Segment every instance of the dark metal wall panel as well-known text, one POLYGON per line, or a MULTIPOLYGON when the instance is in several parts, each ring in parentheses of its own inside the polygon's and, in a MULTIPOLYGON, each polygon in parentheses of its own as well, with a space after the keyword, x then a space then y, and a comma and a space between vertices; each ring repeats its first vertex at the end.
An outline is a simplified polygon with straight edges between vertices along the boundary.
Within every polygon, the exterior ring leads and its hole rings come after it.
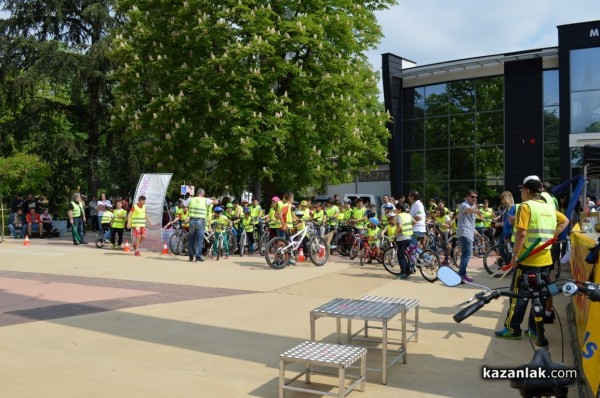
POLYGON ((517 202, 521 200, 517 186, 521 184, 524 177, 534 174, 543 178, 543 102, 542 59, 537 59, 509 62, 504 65, 505 75, 505 188, 513 193, 517 202))
POLYGON ((387 126, 391 133, 391 138, 388 143, 388 148, 390 164, 390 193, 397 196, 401 191, 402 187, 401 183, 402 177, 402 80, 392 76, 396 74, 400 73, 402 69, 402 58, 391 54, 387 53, 382 55, 382 76, 385 107, 389 112, 392 117, 392 121, 387 126))

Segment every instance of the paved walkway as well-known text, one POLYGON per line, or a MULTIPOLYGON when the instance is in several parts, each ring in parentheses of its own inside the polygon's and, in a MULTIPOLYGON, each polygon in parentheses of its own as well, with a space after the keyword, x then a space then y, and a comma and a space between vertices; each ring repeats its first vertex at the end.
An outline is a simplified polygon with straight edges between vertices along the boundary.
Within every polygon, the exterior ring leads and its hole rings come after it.
MULTIPOLYGON (((143 257, 89 246, 74 246, 67 240, 33 240, 28 248, 21 241, 9 239, 0 245, 0 365, 4 397, 278 397, 278 355, 310 337, 309 311, 336 297, 354 298, 365 294, 417 298, 421 300, 419 343, 408 344, 408 364, 399 363, 388 371, 388 386, 379 384, 379 374, 369 372, 365 393, 353 392, 350 397, 494 397, 519 396, 506 381, 486 381, 481 379, 481 366, 512 367, 529 361, 532 355, 529 340, 509 341, 493 338, 493 331, 501 327, 507 306, 504 299, 495 301, 461 324, 455 324, 450 316, 458 310, 454 305, 467 299, 479 290, 470 286, 448 288, 438 283, 427 283, 418 273, 406 281, 396 280, 379 265, 359 266, 357 262, 337 257, 321 268, 305 263, 281 270, 270 270, 263 258, 255 256, 231 257, 227 260, 191 263, 184 257, 143 252, 143 257)), ((470 270, 476 281, 493 287, 509 284, 488 277, 481 267, 481 260, 473 259, 470 270)), ((329 319, 318 320, 317 339, 334 342, 335 322, 329 319)), ((557 324, 547 327, 554 360, 560 360, 560 331, 557 324)), ((554 301, 564 322, 567 299, 559 295, 554 301)), ((566 363, 572 367, 571 350, 565 342, 566 363)), ((315 377, 314 381, 335 384, 334 378, 315 377)), ((304 395, 288 393, 286 397, 300 397, 304 395)))

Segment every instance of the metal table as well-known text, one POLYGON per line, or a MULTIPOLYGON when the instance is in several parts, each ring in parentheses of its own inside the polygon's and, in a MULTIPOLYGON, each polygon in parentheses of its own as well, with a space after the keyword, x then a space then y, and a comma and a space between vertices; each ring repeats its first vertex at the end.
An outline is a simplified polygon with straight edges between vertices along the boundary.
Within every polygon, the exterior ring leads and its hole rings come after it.
POLYGON ((382 368, 369 368, 367 369, 382 372, 382 384, 387 384, 387 369, 396 363, 399 359, 403 357, 406 351, 406 346, 402 346, 399 350, 388 349, 388 322, 404 310, 404 304, 365 300, 335 299, 309 312, 310 313, 311 335, 311 340, 315 342, 316 336, 316 319, 323 317, 329 317, 336 318, 337 328, 337 342, 341 345, 341 319, 348 319, 348 329, 347 340, 349 344, 351 340, 350 328, 352 320, 357 320, 377 322, 382 322, 382 337, 381 341, 382 361, 382 368), (388 351, 398 353, 389 364, 387 357, 388 351))

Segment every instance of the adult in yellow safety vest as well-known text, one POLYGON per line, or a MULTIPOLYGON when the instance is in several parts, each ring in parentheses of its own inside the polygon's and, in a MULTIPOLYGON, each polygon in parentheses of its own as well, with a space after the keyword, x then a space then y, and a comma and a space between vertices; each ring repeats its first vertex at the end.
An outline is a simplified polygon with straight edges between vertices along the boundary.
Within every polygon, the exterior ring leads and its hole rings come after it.
POLYGON ((327 200, 325 212, 326 219, 327 229, 326 233, 329 233, 337 228, 338 220, 338 215, 340 211, 338 206, 334 202, 331 198, 327 200))
POLYGON ((189 209, 189 233, 188 237, 189 251, 188 256, 190 261, 205 261, 202 255, 203 249, 203 245, 207 219, 209 218, 208 212, 211 205, 215 205, 219 202, 205 197, 205 191, 202 187, 197 190, 196 196, 191 198, 188 205, 189 209))
POLYGON ((81 198, 80 194, 73 194, 72 200, 69 204, 67 213, 68 215, 69 221, 72 227, 73 235, 73 244, 75 245, 84 244, 88 244, 84 240, 83 230, 83 226, 85 222, 85 216, 84 209, 80 202, 81 198))
POLYGON ((146 214, 146 205, 145 207, 146 197, 142 195, 138 198, 138 202, 133 206, 128 216, 127 225, 127 229, 132 229, 133 237, 134 256, 140 256, 139 248, 146 235, 146 224, 151 225, 151 224, 146 214))
POLYGON ((284 196, 284 202, 279 201, 278 205, 279 209, 278 213, 281 223, 281 227, 278 231, 278 236, 286 239, 286 235, 293 226, 295 216, 293 214, 292 205, 294 198, 293 193, 287 192, 284 196))
POLYGON ((110 238, 113 249, 121 249, 123 238, 123 233, 127 219, 127 210, 123 209, 123 205, 122 201, 116 201, 116 208, 113 212, 114 216, 111 226, 111 238, 110 238), (116 238, 118 235, 118 245, 116 245, 116 238))
POLYGON ((274 196, 271 201, 270 209, 266 218, 269 228, 270 238, 276 237, 278 233, 277 231, 281 226, 281 222, 278 215, 278 204, 280 201, 279 197, 274 196))
POLYGON ((406 260, 405 252, 410 244, 413 237, 413 220, 411 215, 405 211, 405 207, 400 202, 396 206, 397 216, 396 216, 397 244, 397 255, 401 270, 400 279, 407 279, 412 272, 410 265, 406 260))
MULTIPOLYGON (((538 176, 527 176, 520 187, 521 191, 522 202, 517 212, 514 225, 516 231, 512 262, 514 268, 512 283, 512 292, 521 292, 522 274, 543 274, 547 276, 552 262, 551 251, 550 247, 526 258, 517 264, 517 260, 537 238, 541 238, 540 245, 553 238, 558 236, 562 230, 567 227, 569 220, 561 213, 555 210, 554 206, 546 202, 542 196, 542 184, 538 176)), ((511 298, 507 315, 503 329, 495 332, 496 337, 511 339, 521 339, 521 326, 527 307, 528 302, 533 300, 511 298)), ((524 332, 530 336, 537 337, 538 327, 542 329, 543 309, 533 305, 529 318, 529 329, 524 332), (535 317, 539 320, 536 326, 535 317)), ((543 306, 545 300, 541 299, 543 306)))

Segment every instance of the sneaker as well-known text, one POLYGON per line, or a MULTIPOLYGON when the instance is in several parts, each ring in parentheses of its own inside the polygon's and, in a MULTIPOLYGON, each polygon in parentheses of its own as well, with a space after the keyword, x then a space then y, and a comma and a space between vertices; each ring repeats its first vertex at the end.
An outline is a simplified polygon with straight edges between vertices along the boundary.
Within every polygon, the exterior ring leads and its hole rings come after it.
POLYGON ((466 275, 462 277, 462 280, 465 282, 472 283, 473 281, 473 279, 466 275))
POLYGON ((289 261, 288 265, 294 265, 292 266, 296 265, 296 263, 292 261, 289 261))
POLYGON ((116 245, 114 244, 112 244, 111 247, 112 250, 115 250, 116 249, 116 245))
POLYGON ((524 333, 525 335, 530 337, 531 339, 536 340, 537 338, 537 332, 533 330, 529 329, 528 329, 524 331, 524 333))
POLYGON ((403 273, 401 274, 396 278, 399 279, 404 280, 408 278, 408 274, 403 273))
POLYGON ((516 340, 521 340, 521 336, 520 332, 519 334, 513 332, 509 329, 505 327, 504 329, 495 332, 496 337, 507 339, 516 340))
POLYGON ((118 250, 121 250, 122 249, 121 245, 119 245, 115 248, 118 250))
POLYGON ((141 253, 139 251, 135 251, 134 255, 137 256, 141 256, 141 253))
POLYGON ((551 315, 547 315, 545 312, 543 318, 543 323, 546 324, 551 324, 553 323, 556 316, 554 311, 551 311, 551 315))

